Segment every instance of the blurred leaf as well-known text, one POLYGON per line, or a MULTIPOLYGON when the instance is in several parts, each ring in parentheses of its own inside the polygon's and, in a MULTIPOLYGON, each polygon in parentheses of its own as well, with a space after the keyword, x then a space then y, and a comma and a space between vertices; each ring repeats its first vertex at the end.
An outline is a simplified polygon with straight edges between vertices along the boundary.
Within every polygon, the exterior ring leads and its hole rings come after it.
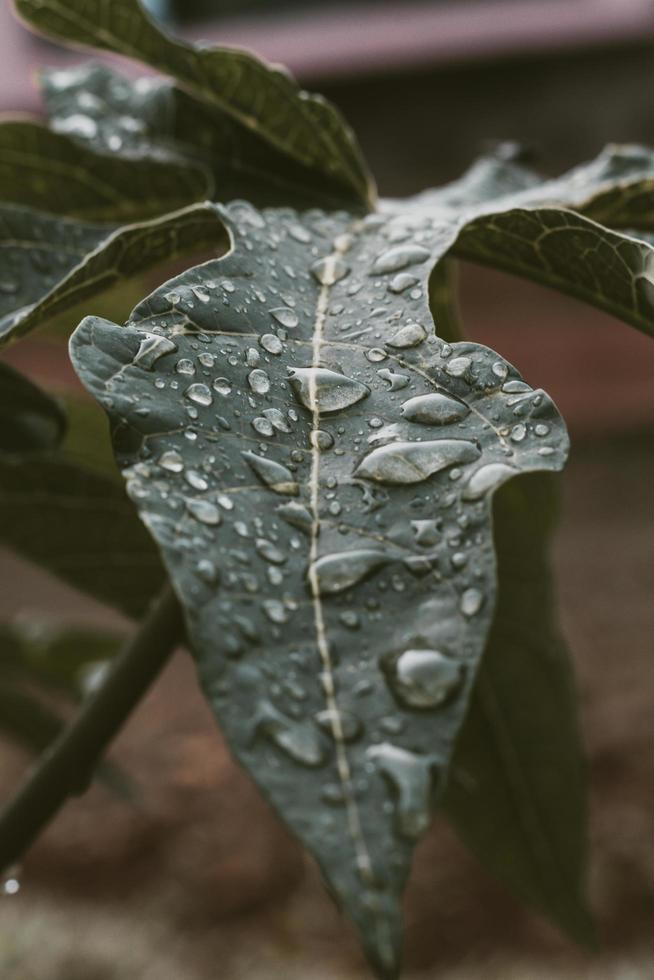
POLYGON ((579 943, 593 943, 593 927, 584 896, 586 853, 586 776, 580 740, 572 666, 560 630, 549 565, 549 543, 558 498, 551 477, 530 474, 501 488, 494 500, 495 540, 498 563, 499 594, 492 627, 468 714, 457 744, 443 807, 466 844, 493 874, 506 883, 520 898, 541 910, 579 943))
POLYGON ((124 328, 92 316, 83 321, 71 340, 71 357, 80 377, 111 417, 115 450, 132 498, 158 544, 184 607, 207 696, 237 755, 317 859, 338 900, 358 926, 370 959, 382 974, 393 976, 399 957, 400 901, 415 842, 429 825, 431 781, 445 773, 492 617, 496 582, 489 497, 496 487, 519 472, 560 469, 568 452, 566 430, 550 398, 526 384, 514 368, 488 348, 466 342, 449 346, 427 334, 429 261, 442 254, 442 230, 421 225, 420 242, 388 244, 399 221, 358 222, 338 214, 266 210, 237 202, 219 210, 235 244, 228 255, 186 271, 141 302, 124 328), (147 360, 140 355, 154 319, 161 333, 147 360), (393 288, 399 271, 411 267, 412 291, 393 288), (384 312, 366 325, 375 307, 384 312))
POLYGON ((110 479, 66 462, 48 458, 30 462, 0 461, 0 542, 82 591, 135 617, 143 613, 152 597, 163 586, 164 574, 156 549, 121 487, 110 479))
POLYGON ((36 452, 55 448, 62 439, 66 429, 66 415, 56 400, 49 396, 24 376, 6 364, 0 362, 0 453, 36 452))
POLYGON ((212 183, 207 173, 197 166, 165 160, 112 157, 96 152, 63 134, 53 132, 40 124, 25 120, 0 122, 0 174, 1 198, 4 202, 93 222, 124 223, 146 220, 205 199, 211 195, 212 183))
POLYGON ((249 129, 215 105, 197 99, 170 83, 145 77, 133 81, 101 63, 91 63, 77 68, 45 72, 41 77, 41 86, 52 128, 104 152, 136 159, 146 157, 200 163, 212 174, 214 183, 213 199, 223 201, 242 198, 260 206, 280 205, 338 207, 352 202, 352 191, 326 178, 323 172, 289 157, 285 151, 270 143, 255 128, 249 129))
MULTIPOLYGON (((246 51, 187 44, 173 39, 162 31, 135 0, 115 0, 110 5, 98 0, 15 0, 17 12, 34 28, 65 43, 99 48, 137 59, 172 77, 192 95, 214 107, 234 122, 229 137, 239 153, 239 130, 253 133, 284 156, 321 175, 324 182, 335 186, 348 195, 350 203, 366 205, 372 194, 370 179, 354 136, 336 109, 324 99, 302 91, 286 71, 276 66, 268 66, 246 51)), ((255 145, 246 138, 244 147, 255 145)))
POLYGON ((0 288, 0 345, 21 336, 50 319, 131 277, 180 255, 211 247, 225 248, 226 242, 224 227, 211 206, 197 205, 157 219, 112 230, 16 208, 0 208, 0 253, 13 274, 5 289, 0 288), (38 239, 38 248, 31 247, 38 239))

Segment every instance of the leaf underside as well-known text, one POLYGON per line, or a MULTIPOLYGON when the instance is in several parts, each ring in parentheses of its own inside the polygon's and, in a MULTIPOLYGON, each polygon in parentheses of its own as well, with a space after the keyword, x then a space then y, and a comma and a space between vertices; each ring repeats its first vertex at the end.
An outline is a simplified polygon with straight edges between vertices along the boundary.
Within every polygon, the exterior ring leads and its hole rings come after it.
POLYGON ((438 341, 428 307, 428 272, 453 238, 451 225, 409 212, 359 220, 345 214, 256 209, 241 202, 217 210, 233 237, 232 252, 173 279, 136 308, 125 328, 95 317, 84 320, 71 341, 71 355, 80 377, 111 416, 115 449, 132 499, 159 545, 186 612, 204 689, 236 754, 319 862, 338 900, 359 927, 369 956, 384 976, 397 969, 400 940, 399 902, 415 842, 429 824, 430 796, 443 783, 493 614, 496 582, 489 495, 502 483, 521 472, 561 469, 567 452, 566 430, 548 395, 532 388, 500 357, 481 345, 438 341))

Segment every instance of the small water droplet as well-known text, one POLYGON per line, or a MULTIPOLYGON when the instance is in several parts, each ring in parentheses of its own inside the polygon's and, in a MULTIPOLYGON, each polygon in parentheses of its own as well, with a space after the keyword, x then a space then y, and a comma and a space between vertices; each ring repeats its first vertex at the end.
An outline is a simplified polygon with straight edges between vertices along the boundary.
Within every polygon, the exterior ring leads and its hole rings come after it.
POLYGON ((266 372, 261 369, 255 369, 249 373, 247 381, 250 387, 255 393, 262 395, 267 394, 271 386, 270 380, 266 372))
POLYGON ((472 363, 471 358, 465 356, 461 356, 450 359, 445 367, 446 373, 451 376, 457 378, 463 377, 469 369, 472 363))
POLYGON ((460 608, 462 613, 467 617, 471 617, 477 614, 480 610, 483 604, 484 598, 483 594, 476 588, 469 588, 462 593, 460 601, 460 608))
POLYGON ((409 384, 410 380, 408 376, 397 373, 387 368, 379 370, 377 373, 381 378, 389 383, 391 391, 399 390, 405 387, 409 384))
POLYGON ((380 348, 370 348, 366 353, 366 359, 373 363, 377 363, 385 360, 388 356, 386 352, 380 348))
POLYGON ((187 498, 185 502, 186 508, 191 515, 199 521, 208 525, 219 525, 222 519, 219 511, 215 504, 210 501, 199 498, 187 498))
POLYGON ((391 292, 397 294, 401 293, 407 289, 414 286, 419 282, 418 278, 408 273, 400 273, 393 277, 387 288, 391 292))
POLYGON ((270 704, 260 706, 256 723, 256 729, 266 735, 286 755, 296 762, 311 768, 320 766, 325 762, 327 754, 327 743, 319 728, 310 722, 289 719, 270 704))
POLYGON ((182 358, 177 362, 175 367, 176 373, 184 375, 195 375, 195 368, 193 363, 190 359, 186 358, 182 358))
POLYGON ((163 453, 158 460, 158 465, 164 469, 174 473, 181 473, 184 468, 184 462, 182 457, 176 450, 170 450, 163 453))
POLYGON ((231 383, 225 378, 221 377, 215 379, 212 386, 215 391, 222 396, 225 397, 230 395, 232 391, 231 383))
POLYGON ((313 446, 321 451, 328 451, 334 444, 334 439, 330 432, 318 429, 312 431, 310 434, 310 440, 313 446))
POLYGON ((276 511, 287 523, 309 534, 313 524, 313 519, 309 510, 303 505, 295 501, 291 501, 278 507, 276 511))
POLYGON ((297 496, 300 490, 291 471, 281 464, 277 462, 244 450, 241 454, 253 471, 262 482, 276 493, 297 496))
POLYGON ((432 777, 435 766, 434 756, 421 756, 388 743, 383 743, 368 749, 367 754, 376 764, 379 770, 390 782, 396 795, 396 813, 397 831, 401 836, 411 839, 416 839, 428 828, 430 820, 430 801, 432 777))
POLYGON ((255 544, 256 549, 260 556, 270 563, 277 565, 283 565, 287 560, 287 556, 272 542, 263 538, 257 538, 255 544))
POLYGON ((318 559, 311 565, 308 573, 310 582, 319 595, 333 594, 341 592, 352 586, 391 560, 391 556, 382 551, 371 549, 356 549, 351 551, 327 554, 318 559))
POLYGON ((350 270, 348 265, 338 256, 328 256, 315 262, 311 267, 311 272, 315 279, 322 285, 327 286, 331 286, 347 276, 350 270))

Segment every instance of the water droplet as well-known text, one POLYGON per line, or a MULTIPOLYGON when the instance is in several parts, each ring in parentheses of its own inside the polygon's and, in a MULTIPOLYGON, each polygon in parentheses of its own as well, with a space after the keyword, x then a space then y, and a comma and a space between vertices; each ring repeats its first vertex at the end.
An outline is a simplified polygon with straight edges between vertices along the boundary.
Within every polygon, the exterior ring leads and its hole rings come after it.
POLYGON ((494 375, 501 380, 505 379, 508 373, 508 367, 503 361, 494 362, 491 369, 494 375))
POLYGON ((316 714, 316 721, 320 727, 336 740, 350 742, 356 740, 362 732, 362 724, 359 718, 351 712, 335 709, 326 709, 316 714))
POLYGON ((2 891, 4 895, 10 897, 19 893, 21 885, 18 878, 11 875, 3 880, 2 891))
POLYGON ((271 385, 269 377, 263 369, 255 369, 249 373, 247 381, 250 387, 255 393, 262 395, 266 394, 270 389, 271 385))
POLYGON ((291 428, 280 409, 275 408, 271 408, 263 411, 264 418, 269 421, 274 428, 279 431, 285 433, 291 432, 291 428))
POLYGON ((287 609, 281 601, 276 599, 267 599, 262 604, 263 610, 268 619, 272 622, 279 625, 287 623, 289 618, 289 613, 287 609))
POLYGON ((297 224, 292 224, 288 226, 288 232, 290 236, 300 243, 307 244, 311 241, 311 235, 309 231, 302 226, 297 224))
POLYGON ((208 525, 219 525, 222 519, 218 508, 210 501, 199 498, 187 498, 185 502, 188 512, 199 521, 208 525))
POLYGON ((245 358, 247 366, 252 367, 257 367, 259 364, 261 359, 260 356, 259 351, 252 347, 251 347, 246 350, 245 358))
POLYGON ((391 685, 396 694, 405 705, 412 708, 425 709, 435 708, 445 703, 460 686, 462 679, 462 668, 460 664, 436 650, 424 649, 408 649, 386 666, 391 685))
POLYGON ((313 446, 321 451, 328 451, 334 444, 334 439, 330 432, 318 429, 312 431, 310 434, 310 440, 313 446))
POLYGON ((347 276, 350 270, 348 265, 341 259, 337 256, 328 256, 315 262, 311 267, 311 272, 315 279, 322 285, 331 286, 347 276))
POLYGON ((535 426, 534 430, 536 435, 540 437, 543 437, 549 434, 550 430, 549 426, 540 423, 535 426))
POLYGON ((360 624, 360 620, 358 614, 352 610, 346 610, 339 615, 340 622, 348 628, 353 630, 359 628, 360 624))
POLYGON ((177 350, 175 343, 165 337, 155 334, 147 333, 141 341, 133 362, 146 370, 152 370, 157 361, 163 356, 177 350))
POLYGON ((178 473, 182 472, 184 468, 184 462, 182 457, 176 450, 170 450, 163 453, 158 460, 158 465, 169 472, 178 473))
POLYGON ((430 256, 430 252, 420 245, 402 244, 387 250, 378 256, 372 266, 371 274, 385 274, 402 270, 411 265, 425 262, 430 256))
POLYGON ((467 617, 471 617, 477 614, 483 605, 484 597, 482 593, 477 588, 469 588, 461 594, 460 605, 461 612, 467 617))
POLYGON ((208 584, 213 585, 218 581, 219 577, 218 571, 214 563, 208 559, 202 559, 197 563, 196 570, 199 577, 208 584))
POLYGON ((225 378, 221 377, 215 379, 212 386, 215 391, 222 396, 225 397, 231 394, 232 390, 231 383, 225 378))
POLYGON ((184 393, 185 397, 194 402, 205 407, 212 405, 213 399, 210 390, 206 384, 201 383, 197 383, 188 387, 184 393))
POLYGON ((532 390, 530 385, 523 381, 514 379, 509 381, 502 385, 502 391, 506 393, 511 394, 530 392, 532 390))
POLYGON ((425 340, 427 334, 423 326, 416 322, 412 322, 401 327, 387 343, 388 346, 398 349, 403 349, 417 346, 425 340))
POLYGON ((277 462, 244 450, 241 454, 253 471, 262 482, 276 493, 297 496, 300 490, 291 471, 281 464, 277 462))
POLYGON ((303 505, 297 502, 293 501, 282 505, 276 509, 276 512, 289 524, 309 534, 313 524, 313 519, 310 511, 303 505))
POLYGON ((205 304, 210 302, 211 297, 209 292, 206 287, 201 285, 191 287, 191 291, 196 298, 201 302, 205 304))
POLYGON ((379 370, 377 373, 381 378, 389 383, 391 391, 399 390, 405 387, 409 384, 410 380, 408 376, 393 372, 391 369, 385 368, 379 370))
POLYGON ((401 836, 411 839, 416 839, 428 828, 430 821, 430 801, 432 777, 436 761, 433 756, 421 756, 388 743, 383 743, 368 749, 367 754, 376 764, 380 772, 389 780, 396 795, 396 813, 397 831, 401 836))
POLYGON ((399 273, 398 275, 394 276, 388 286, 388 290, 393 293, 398 294, 414 286, 419 282, 418 278, 408 273, 399 273))
POLYGON ((186 358, 181 358, 176 364, 175 369, 177 373, 184 375, 195 375, 195 368, 193 363, 190 359, 186 358))
POLYGON ((257 538, 255 544, 256 549, 260 556, 265 560, 273 564, 278 565, 284 564, 287 560, 287 556, 272 542, 263 538, 257 538))
POLYGON ((476 444, 466 440, 440 439, 426 442, 397 442, 372 450, 356 468, 354 475, 389 484, 409 484, 423 481, 435 473, 459 463, 473 462, 482 454, 476 444))
POLYGON ((462 493, 462 498, 466 500, 477 500, 498 486, 511 476, 515 475, 518 471, 513 467, 501 462, 495 462, 481 467, 473 473, 462 493))
POLYGON ((274 334, 263 334, 259 341, 264 350, 273 355, 280 355, 283 349, 283 344, 279 337, 274 334))
POLYGON ((459 421, 469 415, 469 408, 465 403, 443 393, 438 392, 430 394, 421 395, 409 399, 403 403, 400 410, 402 414, 408 421, 432 425, 444 425, 459 421))
POLYGON ((325 762, 327 754, 327 745, 321 732, 312 722, 290 720, 271 705, 265 704, 259 710, 255 728, 267 737, 293 761, 311 768, 320 766, 325 762))
POLYGON ((410 524, 415 537, 416 544, 422 547, 432 547, 437 544, 440 538, 439 520, 435 519, 423 519, 421 520, 412 520, 410 524))
POLYGON ((525 425, 521 423, 514 425, 510 433, 510 437, 512 441, 517 443, 522 442, 525 438, 527 434, 527 430, 525 425))
POLYGON ((466 374, 472 363, 471 358, 465 356, 461 356, 450 359, 444 368, 447 374, 453 377, 460 378, 466 374))
POLYGON ((363 383, 326 368, 290 368, 289 384, 300 403, 313 412, 328 413, 342 410, 358 402, 369 395, 370 389, 363 383))
POLYGON ((255 417, 251 422, 252 426, 259 435, 270 439, 274 434, 274 429, 270 420, 263 417, 255 417))
POLYGON ((189 485, 198 490, 203 491, 208 489, 208 483, 202 474, 195 470, 188 470, 185 474, 185 478, 189 485))
POLYGON ((215 359, 214 355, 209 352, 203 352, 198 355, 198 360, 201 365, 208 368, 212 368, 215 364, 215 359))
POLYGON ((309 581, 314 584, 319 595, 339 593, 354 585, 380 567, 388 563, 392 559, 387 553, 372 549, 356 549, 351 551, 328 554, 316 560, 309 569, 309 581))
POLYGON ((388 356, 386 352, 380 348, 370 348, 366 353, 366 359, 373 363, 377 363, 385 360, 388 356))

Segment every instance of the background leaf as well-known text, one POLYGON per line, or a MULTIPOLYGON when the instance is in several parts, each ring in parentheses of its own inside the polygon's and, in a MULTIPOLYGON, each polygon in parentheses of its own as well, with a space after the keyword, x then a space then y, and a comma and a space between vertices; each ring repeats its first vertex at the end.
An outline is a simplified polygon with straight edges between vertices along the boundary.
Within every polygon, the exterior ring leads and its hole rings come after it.
POLYGON ((4 363, 0 363, 0 453, 35 452, 55 448, 63 437, 66 427, 66 416, 58 402, 43 391, 17 371, 4 363))
POLYGON ((558 624, 549 563, 549 545, 557 499, 552 477, 531 474, 501 488, 494 500, 494 535, 498 564, 498 598, 493 623, 468 714, 457 742, 449 784, 442 805, 467 845, 494 875, 507 884, 520 898, 544 912, 580 943, 593 943, 593 928, 584 897, 586 853, 586 776, 576 716, 577 699, 570 658, 558 624))

